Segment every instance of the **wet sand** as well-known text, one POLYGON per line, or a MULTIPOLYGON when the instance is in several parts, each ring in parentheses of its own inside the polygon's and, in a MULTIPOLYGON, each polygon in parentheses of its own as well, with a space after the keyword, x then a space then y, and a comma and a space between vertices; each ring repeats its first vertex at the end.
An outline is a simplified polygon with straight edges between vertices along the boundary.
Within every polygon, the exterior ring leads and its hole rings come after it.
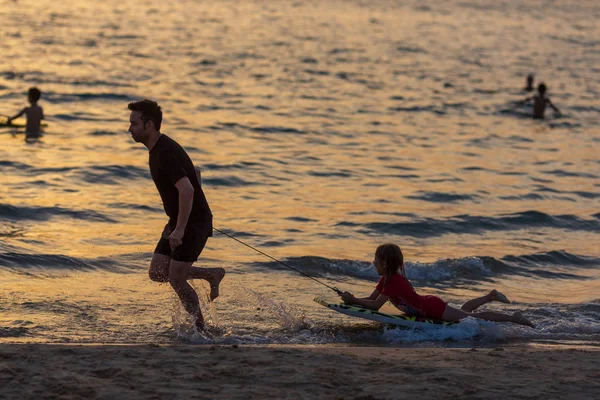
POLYGON ((589 347, 581 348, 520 346, 503 348, 458 349, 440 348, 402 348, 280 345, 272 346, 152 345, 100 345, 2 344, 0 348, 0 399, 80 399, 190 399, 262 399, 266 398, 313 399, 396 399, 400 398, 435 399, 465 398, 484 399, 524 398, 529 399, 569 399, 600 398, 599 348, 589 347))

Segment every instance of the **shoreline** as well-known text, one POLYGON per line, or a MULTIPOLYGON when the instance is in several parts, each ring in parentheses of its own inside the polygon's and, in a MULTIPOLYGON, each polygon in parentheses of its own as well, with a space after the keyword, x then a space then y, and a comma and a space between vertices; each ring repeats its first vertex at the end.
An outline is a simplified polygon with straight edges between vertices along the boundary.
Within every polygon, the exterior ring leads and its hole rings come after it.
POLYGON ((600 348, 558 345, 524 345, 490 348, 404 348, 327 345, 270 345, 110 344, 0 344, 0 399, 52 398, 93 398, 163 399, 183 398, 232 399, 288 398, 333 399, 460 398, 549 398, 576 399, 600 397, 600 371, 597 366, 600 348))

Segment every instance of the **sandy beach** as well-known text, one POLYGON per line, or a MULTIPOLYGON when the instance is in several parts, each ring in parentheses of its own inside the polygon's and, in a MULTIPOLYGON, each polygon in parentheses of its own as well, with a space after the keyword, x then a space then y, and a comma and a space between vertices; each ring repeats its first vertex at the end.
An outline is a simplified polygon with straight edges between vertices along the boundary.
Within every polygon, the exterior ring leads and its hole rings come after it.
POLYGON ((284 346, 128 345, 57 345, 37 344, 15 345, 0 345, 0 399, 119 399, 181 399, 185 398, 218 399, 259 399, 268 398, 311 399, 389 399, 408 398, 431 399, 470 398, 583 399, 600 398, 599 348, 534 347, 528 346, 468 349, 352 347, 332 346, 284 346))

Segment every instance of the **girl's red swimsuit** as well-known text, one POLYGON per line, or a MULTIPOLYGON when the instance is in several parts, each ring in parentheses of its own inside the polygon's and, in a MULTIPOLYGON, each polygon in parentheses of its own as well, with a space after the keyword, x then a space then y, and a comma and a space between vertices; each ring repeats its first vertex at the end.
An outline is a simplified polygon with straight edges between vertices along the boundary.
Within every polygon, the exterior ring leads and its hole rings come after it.
POLYGON ((408 280, 400 274, 395 274, 388 279, 385 284, 386 277, 381 277, 376 287, 379 292, 389 297, 389 299, 396 307, 410 316, 415 316, 430 319, 441 320, 447 305, 448 304, 438 297, 429 295, 425 296, 418 295, 408 280))

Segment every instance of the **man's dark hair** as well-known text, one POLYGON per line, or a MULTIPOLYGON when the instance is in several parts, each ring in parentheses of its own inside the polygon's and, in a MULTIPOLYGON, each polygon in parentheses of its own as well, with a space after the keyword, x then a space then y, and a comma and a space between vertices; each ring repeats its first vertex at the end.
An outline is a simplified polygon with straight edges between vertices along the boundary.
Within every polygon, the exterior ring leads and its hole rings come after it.
POLYGON ((160 131, 162 120, 162 112, 161 107, 154 101, 146 99, 140 101, 128 103, 128 109, 132 111, 140 111, 145 125, 149 121, 153 121, 154 124, 157 131, 160 131))
POLYGON ((40 99, 41 95, 41 91, 37 88, 35 87, 33 87, 28 90, 28 95, 30 99, 34 102, 36 102, 40 99))

